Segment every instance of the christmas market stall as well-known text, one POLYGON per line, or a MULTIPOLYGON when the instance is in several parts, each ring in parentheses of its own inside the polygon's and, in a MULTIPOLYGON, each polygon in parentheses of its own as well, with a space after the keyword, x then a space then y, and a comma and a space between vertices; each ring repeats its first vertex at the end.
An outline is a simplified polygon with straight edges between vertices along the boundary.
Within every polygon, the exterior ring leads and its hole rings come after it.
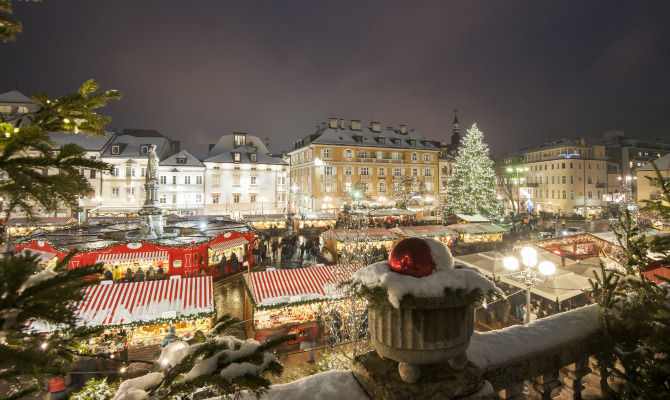
POLYGON ((33 220, 28 218, 11 218, 6 224, 7 235, 14 237, 21 237, 26 236, 37 230, 44 231, 51 231, 68 227, 75 225, 78 221, 76 219, 67 217, 49 217, 45 218, 41 218, 33 220))
POLYGON ((238 272, 246 259, 253 263, 253 256, 250 244, 254 241, 255 234, 248 225, 230 221, 203 218, 178 220, 170 225, 179 235, 153 240, 125 240, 123 229, 132 229, 138 223, 123 223, 90 225, 33 235, 15 244, 14 249, 17 253, 25 250, 54 253, 60 261, 73 249, 76 253, 69 261, 69 267, 73 268, 102 262, 106 271, 112 272, 118 267, 123 275, 123 280, 128 280, 128 269, 134 277, 141 268, 144 279, 152 278, 147 274, 151 270, 154 274, 153 278, 159 278, 156 274, 161 270, 163 278, 172 275, 187 277, 212 273, 215 277, 238 272))
POLYGON ((453 239, 457 237, 458 233, 442 225, 418 225, 416 226, 401 226, 390 229, 391 232, 395 233, 403 238, 413 237, 426 238, 430 238, 438 240, 452 248, 453 239))
MULTIPOLYGON (((246 292, 244 310, 245 330, 248 337, 263 342, 292 333, 297 335, 295 340, 288 343, 315 342, 323 338, 324 326, 321 316, 323 311, 328 308, 328 302, 335 301, 341 296, 341 291, 336 287, 339 283, 349 279, 355 271, 363 267, 362 265, 332 265, 306 268, 261 271, 244 274, 246 292)), ((344 307, 347 302, 342 302, 344 307)))
POLYGON ((489 223, 490 219, 477 214, 473 215, 463 214, 454 214, 446 218, 447 223, 452 224, 476 223, 489 223))
MULTIPOLYGON (((213 286, 212 277, 181 278, 176 276, 168 280, 145 282, 129 282, 114 284, 108 280, 85 289, 84 299, 76 305, 80 326, 102 326, 107 328, 102 336, 90 338, 88 346, 93 353, 113 353, 126 346, 131 347, 161 344, 171 327, 175 328, 176 335, 184 340, 194 336, 195 332, 199 330, 204 332, 210 329, 214 312, 213 286), (104 337, 123 338, 122 342, 110 340, 104 337), (114 343, 114 348, 110 348, 110 343, 114 343)), ((33 325, 39 331, 48 330, 40 327, 38 322, 33 325)))
POLYGON ((282 230, 286 228, 286 217, 282 214, 260 214, 256 215, 244 215, 243 220, 247 222, 255 229, 260 231, 272 229, 282 229, 282 230))
POLYGON ((324 243, 324 247, 330 252, 336 263, 341 253, 349 249, 354 248, 358 251, 373 251, 378 248, 384 247, 388 253, 399 237, 396 233, 384 228, 363 228, 361 229, 334 229, 326 231, 321 234, 324 243))
POLYGON ((454 224, 447 226, 447 228, 458 233, 458 242, 456 246, 457 249, 468 251, 483 251, 492 249, 502 242, 504 234, 510 230, 497 225, 489 223, 463 223, 461 224, 454 224))
POLYGON ((296 225, 295 226, 298 230, 311 229, 322 229, 330 227, 335 226, 337 219, 337 215, 329 213, 321 212, 317 212, 313 213, 308 213, 295 218, 296 225))

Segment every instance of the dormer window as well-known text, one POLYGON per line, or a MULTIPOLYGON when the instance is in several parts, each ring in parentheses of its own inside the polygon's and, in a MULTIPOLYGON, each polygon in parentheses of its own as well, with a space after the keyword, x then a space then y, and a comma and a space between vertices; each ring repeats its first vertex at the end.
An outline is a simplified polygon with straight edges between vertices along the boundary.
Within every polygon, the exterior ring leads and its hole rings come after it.
POLYGON ((377 141, 379 142, 377 143, 384 144, 385 144, 385 138, 383 137, 378 137, 377 141))
POLYGON ((177 164, 186 164, 187 158, 185 157, 177 157, 176 160, 177 164))
POLYGON ((253 162, 257 162, 257 154, 255 153, 251 153, 250 156, 250 161, 253 162))
POLYGON ((359 135, 353 135, 352 137, 354 141, 358 142, 362 142, 363 141, 363 137, 359 135))
POLYGON ((399 145, 400 143, 401 145, 401 140, 397 138, 393 138, 395 139, 392 139, 393 144, 399 145))
POLYGON ((140 148, 140 154, 143 155, 147 155, 149 150, 149 146, 147 145, 141 145, 140 148))
POLYGON ((237 147, 242 146, 246 146, 246 134, 244 133, 235 133, 234 136, 234 145, 237 147))
POLYGON ((233 152, 233 158, 234 162, 240 162, 241 160, 241 154, 239 152, 235 152, 234 154, 233 152))
POLYGON ((416 146, 416 140, 414 139, 410 139, 409 142, 410 145, 412 146, 416 146))
POLYGON ((112 155, 116 155, 120 154, 120 146, 118 145, 112 145, 111 150, 112 155))

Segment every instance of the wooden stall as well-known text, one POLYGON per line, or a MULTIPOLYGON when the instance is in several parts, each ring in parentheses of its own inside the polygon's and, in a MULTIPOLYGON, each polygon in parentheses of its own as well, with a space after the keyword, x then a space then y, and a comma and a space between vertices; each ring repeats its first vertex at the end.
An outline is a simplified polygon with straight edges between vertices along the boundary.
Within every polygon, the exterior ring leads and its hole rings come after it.
POLYGON ((382 228, 363 228, 361 229, 335 229, 326 231, 321 234, 324 243, 324 247, 329 250, 333 257, 335 262, 338 261, 340 253, 348 248, 355 247, 357 251, 372 251, 378 247, 384 247, 388 253, 399 238, 397 234, 388 229, 382 228))
POLYGON ((458 232, 452 230, 442 225, 420 225, 418 226, 401 226, 390 229, 390 231, 398 235, 403 238, 413 237, 430 238, 438 240, 452 248, 454 239, 458 236, 458 232))
POLYGON ((14 237, 21 237, 26 236, 38 229, 44 231, 51 231, 75 225, 77 223, 76 219, 68 217, 48 217, 46 218, 41 218, 34 220, 27 218, 11 218, 5 225, 8 235, 14 237))
POLYGON ((246 292, 244 310, 245 330, 248 337, 263 342, 291 333, 297 333, 297 338, 288 344, 296 344, 304 341, 313 342, 320 340, 323 336, 324 326, 321 317, 323 309, 327 307, 326 302, 339 298, 340 292, 336 289, 339 283, 350 278, 355 271, 363 267, 362 265, 333 265, 305 268, 253 272, 244 275, 246 292))
POLYGON ((258 215, 244 215, 243 218, 244 221, 249 223, 254 229, 261 231, 268 230, 272 228, 282 230, 286 228, 286 217, 282 214, 260 214, 258 215))

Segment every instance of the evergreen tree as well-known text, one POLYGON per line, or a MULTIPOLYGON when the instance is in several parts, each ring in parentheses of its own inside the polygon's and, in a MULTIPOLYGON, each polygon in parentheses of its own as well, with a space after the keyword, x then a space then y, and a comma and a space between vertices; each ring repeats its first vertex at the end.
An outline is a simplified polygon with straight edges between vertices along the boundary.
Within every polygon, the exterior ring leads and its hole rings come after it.
POLYGON ((119 92, 112 90, 96 93, 99 87, 95 80, 87 80, 76 93, 66 95, 52 101, 43 93, 34 94, 31 99, 40 106, 37 111, 22 115, 23 125, 16 125, 12 115, 3 116, 0 122, 0 170, 5 178, 0 183, 0 197, 4 198, 6 218, 15 210, 19 210, 32 218, 37 208, 44 212, 54 211, 59 205, 65 204, 72 209, 77 209, 79 197, 87 195, 92 190, 85 176, 79 172, 83 169, 103 170, 108 168, 107 164, 86 158, 84 149, 74 144, 66 144, 55 152, 47 133, 62 131, 99 135, 105 133, 104 127, 111 118, 97 114, 94 110, 104 106, 108 100, 119 98, 119 92))
MULTIPOLYGON (((612 229, 623 251, 621 255, 621 268, 608 268, 601 266, 602 278, 597 276, 592 283, 601 307, 600 317, 602 329, 601 341, 603 350, 597 354, 603 392, 607 397, 622 398, 666 399, 670 390, 670 287, 666 282, 659 285, 645 276, 642 271, 651 261, 650 254, 664 263, 670 262, 670 240, 666 235, 649 240, 646 236, 643 222, 627 207, 622 207, 622 211, 612 229)), ((646 201, 646 206, 640 210, 644 213, 652 212, 660 216, 670 217, 670 186, 652 162, 657 175, 649 180, 661 190, 660 200, 646 201)))
POLYGON ((489 155, 489 148, 483 140, 483 134, 475 123, 467 131, 467 135, 462 138, 454 167, 454 172, 450 178, 448 185, 446 210, 448 214, 480 214, 487 217, 491 215, 501 215, 501 203, 497 199, 494 188, 496 178, 493 169, 493 162, 489 155))

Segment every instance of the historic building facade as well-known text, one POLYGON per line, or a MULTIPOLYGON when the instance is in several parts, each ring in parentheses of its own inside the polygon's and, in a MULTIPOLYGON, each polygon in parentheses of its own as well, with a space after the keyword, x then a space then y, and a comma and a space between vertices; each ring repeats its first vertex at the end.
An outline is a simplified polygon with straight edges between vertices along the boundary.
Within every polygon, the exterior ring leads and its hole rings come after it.
POLYGON ((364 202, 370 205, 389 206, 404 202, 410 207, 415 207, 424 211, 433 211, 438 201, 438 163, 439 145, 427 139, 419 132, 402 125, 398 128, 383 128, 379 122, 371 122, 368 127, 362 127, 360 121, 352 120, 346 124, 343 119, 331 118, 328 123, 320 124, 315 132, 295 142, 293 148, 288 154, 291 164, 289 207, 291 213, 324 212, 338 212, 344 203, 364 202))
POLYGON ((589 145, 584 139, 561 139, 545 143, 536 147, 511 153, 499 159, 498 174, 510 174, 511 187, 515 200, 520 196, 521 212, 544 212, 561 215, 598 215, 606 211, 607 205, 605 198, 607 191, 607 157, 604 145, 589 145))
POLYGON ((288 173, 289 165, 279 156, 271 154, 260 138, 244 133, 236 133, 223 136, 212 146, 203 162, 206 169, 205 176, 205 214, 229 215, 236 219, 248 214, 280 214, 285 213, 286 209, 288 186, 288 173))

